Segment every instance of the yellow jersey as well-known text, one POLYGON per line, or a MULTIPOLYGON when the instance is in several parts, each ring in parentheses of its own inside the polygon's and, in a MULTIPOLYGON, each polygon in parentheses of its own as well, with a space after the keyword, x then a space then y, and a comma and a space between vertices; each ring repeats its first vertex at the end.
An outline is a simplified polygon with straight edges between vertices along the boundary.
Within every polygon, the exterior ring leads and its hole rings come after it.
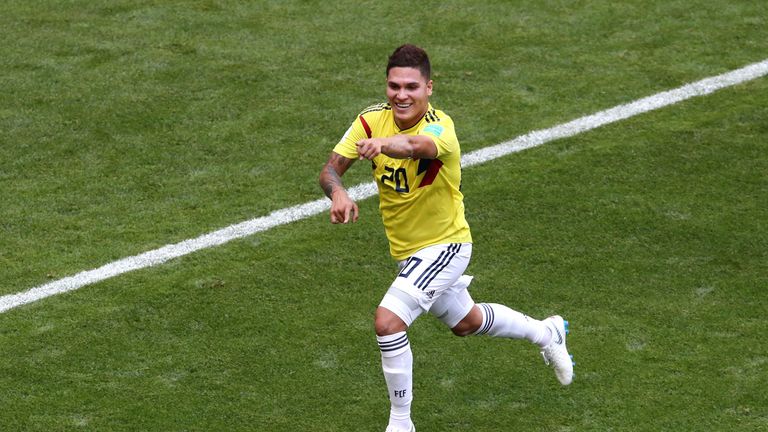
POLYGON ((463 195, 460 190, 461 182, 460 148, 452 119, 442 111, 434 109, 429 103, 427 112, 417 124, 407 130, 400 130, 395 123, 391 107, 387 102, 368 107, 360 113, 333 151, 346 158, 357 159, 356 141, 367 138, 388 137, 400 134, 429 136, 436 143, 437 153, 436 159, 397 159, 381 154, 372 160, 373 175, 378 187, 381 215, 390 246, 390 253, 397 260, 404 260, 423 247, 446 243, 468 243, 472 241, 469 227, 464 214, 463 195))

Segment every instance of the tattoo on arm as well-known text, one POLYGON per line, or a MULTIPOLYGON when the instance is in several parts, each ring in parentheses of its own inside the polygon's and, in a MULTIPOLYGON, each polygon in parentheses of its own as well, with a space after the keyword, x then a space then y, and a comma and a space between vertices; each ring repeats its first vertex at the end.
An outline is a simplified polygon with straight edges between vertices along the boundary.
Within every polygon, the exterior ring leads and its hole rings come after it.
POLYGON ((336 153, 332 153, 328 161, 324 167, 319 179, 320 185, 327 197, 331 198, 334 190, 338 188, 343 188, 341 177, 351 165, 354 161, 354 159, 348 159, 336 153))
POLYGON ((342 186, 341 180, 335 169, 329 164, 327 164, 324 169, 324 174, 321 178, 321 186, 325 194, 329 198, 331 198, 334 187, 342 186))

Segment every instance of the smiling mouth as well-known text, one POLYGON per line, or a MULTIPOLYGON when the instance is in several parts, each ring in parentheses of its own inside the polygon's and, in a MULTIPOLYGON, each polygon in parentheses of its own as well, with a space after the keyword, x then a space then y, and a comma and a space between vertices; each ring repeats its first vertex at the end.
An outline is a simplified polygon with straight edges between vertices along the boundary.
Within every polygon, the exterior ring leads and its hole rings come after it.
POLYGON ((395 104, 398 108, 402 109, 406 109, 411 107, 412 105, 412 103, 397 103, 395 104))

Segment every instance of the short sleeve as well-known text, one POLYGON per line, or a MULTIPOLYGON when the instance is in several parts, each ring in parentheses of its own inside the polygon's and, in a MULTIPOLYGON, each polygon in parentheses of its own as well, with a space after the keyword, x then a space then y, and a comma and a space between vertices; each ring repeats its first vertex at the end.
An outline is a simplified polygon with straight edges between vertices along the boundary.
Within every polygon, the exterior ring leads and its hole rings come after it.
POLYGON ((459 144, 456 135, 452 119, 446 115, 441 113, 440 117, 434 116, 435 121, 426 122, 418 133, 432 138, 436 145, 438 158, 445 155, 454 153, 459 151, 459 144))
POLYGON ((349 159, 357 159, 358 155, 356 145, 357 142, 367 137, 366 132, 361 120, 360 116, 358 116, 343 136, 339 142, 334 148, 333 151, 338 154, 349 159))

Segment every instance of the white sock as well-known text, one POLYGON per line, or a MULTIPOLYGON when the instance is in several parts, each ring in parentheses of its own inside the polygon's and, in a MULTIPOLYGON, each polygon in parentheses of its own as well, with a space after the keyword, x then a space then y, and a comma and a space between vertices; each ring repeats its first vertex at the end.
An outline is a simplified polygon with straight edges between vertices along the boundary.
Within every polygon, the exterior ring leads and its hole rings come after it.
POLYGON ((381 351, 383 372, 388 389, 391 406, 389 424, 405 430, 409 430, 411 422, 410 415, 412 396, 412 373, 413 357, 406 331, 384 336, 377 336, 378 343, 381 351))
POLYGON ((487 334, 491 336, 518 339, 525 339, 541 347, 545 347, 551 340, 551 332, 543 322, 532 318, 503 305, 490 303, 479 303, 478 305, 483 315, 483 323, 475 334, 480 335, 487 334))

